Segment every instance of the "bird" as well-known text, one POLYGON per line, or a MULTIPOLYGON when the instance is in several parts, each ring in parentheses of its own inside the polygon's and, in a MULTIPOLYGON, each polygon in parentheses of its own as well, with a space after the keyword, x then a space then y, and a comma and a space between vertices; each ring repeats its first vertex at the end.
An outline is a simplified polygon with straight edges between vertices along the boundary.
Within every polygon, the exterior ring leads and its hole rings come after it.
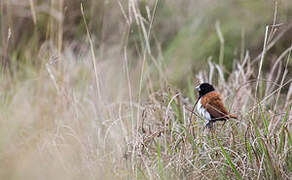
POLYGON ((211 84, 207 83, 203 83, 196 87, 196 88, 199 93, 199 96, 197 102, 197 108, 196 108, 199 115, 208 121, 206 125, 204 126, 209 128, 209 130, 212 130, 213 124, 217 121, 224 121, 224 123, 231 118, 236 119, 238 118, 234 115, 228 112, 224 106, 224 104, 220 93, 216 91, 214 87, 211 84))

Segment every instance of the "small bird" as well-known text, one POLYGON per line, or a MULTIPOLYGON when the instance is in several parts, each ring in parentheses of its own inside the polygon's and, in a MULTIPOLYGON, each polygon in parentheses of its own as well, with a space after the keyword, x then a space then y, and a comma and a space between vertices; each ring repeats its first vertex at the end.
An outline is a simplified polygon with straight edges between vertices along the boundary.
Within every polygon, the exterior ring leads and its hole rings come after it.
POLYGON ((204 126, 207 127, 211 130, 213 126, 213 124, 217 121, 225 121, 231 118, 237 119, 237 117, 236 116, 229 113, 224 106, 220 93, 216 91, 212 85, 208 83, 203 83, 196 87, 199 93, 199 97, 197 101, 197 113, 209 122, 204 126))

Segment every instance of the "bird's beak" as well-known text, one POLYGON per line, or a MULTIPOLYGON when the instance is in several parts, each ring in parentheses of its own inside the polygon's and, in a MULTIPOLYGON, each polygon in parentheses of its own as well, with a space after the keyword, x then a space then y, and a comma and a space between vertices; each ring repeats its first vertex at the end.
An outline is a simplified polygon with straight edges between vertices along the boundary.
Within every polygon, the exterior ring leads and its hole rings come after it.
POLYGON ((200 85, 195 88, 199 91, 202 89, 200 89, 200 85))

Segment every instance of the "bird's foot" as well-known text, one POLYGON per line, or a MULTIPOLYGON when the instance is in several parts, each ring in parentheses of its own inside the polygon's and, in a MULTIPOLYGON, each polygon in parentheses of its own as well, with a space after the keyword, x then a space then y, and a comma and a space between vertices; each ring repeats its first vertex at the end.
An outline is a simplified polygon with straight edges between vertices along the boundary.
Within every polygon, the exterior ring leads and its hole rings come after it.
POLYGON ((214 125, 212 121, 210 121, 205 125, 204 129, 207 128, 208 128, 210 132, 215 133, 214 125))
POLYGON ((205 123, 205 128, 206 128, 210 129, 212 125, 213 124, 209 121, 206 125, 205 123))

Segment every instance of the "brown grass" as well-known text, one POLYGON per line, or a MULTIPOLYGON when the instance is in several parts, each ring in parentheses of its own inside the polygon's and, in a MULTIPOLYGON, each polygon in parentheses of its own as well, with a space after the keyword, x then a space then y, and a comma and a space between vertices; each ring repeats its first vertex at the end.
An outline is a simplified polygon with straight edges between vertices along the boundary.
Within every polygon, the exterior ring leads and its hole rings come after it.
MULTIPOLYGON (((168 59, 165 47, 170 40, 170 36, 177 33, 185 22, 184 16, 192 13, 192 8, 199 4, 192 2, 186 3, 166 2, 155 0, 148 3, 136 0, 111 2, 103 1, 59 1, 53 0, 46 2, 28 0, 21 3, 14 1, 1 1, 1 33, 2 46, 1 50, 2 64, 5 70, 1 73, 0 90, 0 179, 237 179, 292 179, 291 149, 292 145, 291 132, 292 95, 290 55, 292 48, 291 44, 276 51, 275 48, 291 30, 291 22, 280 19, 281 8, 282 4, 275 3, 272 24, 260 26, 262 33, 257 41, 261 41, 260 51, 249 51, 248 42, 243 38, 237 44, 240 52, 231 60, 223 54, 229 47, 221 20, 214 24, 214 33, 218 39, 218 62, 195 59, 193 64, 181 57, 172 61, 179 53, 168 59), (230 120, 222 127, 220 123, 216 123, 216 133, 212 136, 204 127, 204 119, 191 112, 197 96, 194 92, 194 87, 200 82, 210 82, 222 93, 227 109, 238 116, 239 120, 230 120), (166 5, 179 12, 177 17, 166 20, 162 17, 162 5, 166 5), (203 69, 200 65, 202 62, 208 67, 203 69), (230 67, 226 68, 225 63, 232 63, 230 67), (176 70, 182 68, 183 72, 176 70)), ((208 2, 199 2, 201 8, 211 9, 208 2)))

